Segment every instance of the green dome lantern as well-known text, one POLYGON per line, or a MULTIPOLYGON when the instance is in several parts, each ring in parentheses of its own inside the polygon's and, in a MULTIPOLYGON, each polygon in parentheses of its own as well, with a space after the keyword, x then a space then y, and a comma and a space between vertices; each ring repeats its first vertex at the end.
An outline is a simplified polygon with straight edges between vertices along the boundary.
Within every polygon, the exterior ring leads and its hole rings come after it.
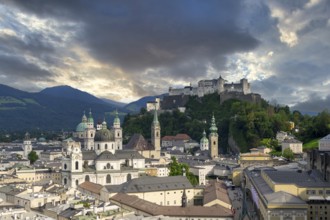
POLYGON ((214 114, 212 117, 210 131, 212 133, 217 133, 218 129, 216 126, 214 114))
POLYGON ((207 137, 206 138, 206 133, 204 129, 203 134, 203 136, 200 141, 201 144, 204 144, 208 145, 209 141, 207 137))

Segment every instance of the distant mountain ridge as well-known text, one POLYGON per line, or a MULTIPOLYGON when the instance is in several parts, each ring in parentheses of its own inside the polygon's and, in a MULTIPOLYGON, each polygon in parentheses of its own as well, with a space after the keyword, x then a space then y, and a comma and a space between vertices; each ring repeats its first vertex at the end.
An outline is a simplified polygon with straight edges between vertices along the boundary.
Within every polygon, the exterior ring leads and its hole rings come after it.
POLYGON ((65 85, 48 88, 36 93, 25 92, 2 84, 0 84, 0 130, 13 131, 21 131, 37 129, 46 130, 74 130, 76 125, 80 122, 84 110, 87 114, 91 108, 95 123, 101 121, 105 117, 110 126, 114 116, 113 112, 117 110, 121 112, 120 116, 122 120, 126 113, 138 113, 142 107, 145 107, 148 101, 154 101, 156 97, 163 96, 152 96, 144 97, 134 102, 127 104, 107 99, 101 99, 83 91, 65 85))
POLYGON ((72 88, 68 86, 64 86, 49 88, 37 93, 31 93, 12 88, 8 86, 0 84, 0 130, 14 131, 39 129, 46 130, 73 130, 80 121, 84 110, 87 114, 90 108, 92 111, 95 122, 103 119, 106 112, 106 118, 109 123, 112 123, 113 114, 111 114, 114 110, 125 111, 124 109, 118 109, 118 107, 105 102, 102 100, 85 92, 72 88))
POLYGON ((39 92, 41 94, 53 96, 62 98, 66 98, 78 100, 91 103, 103 104, 107 104, 108 103, 86 92, 73 88, 69 86, 64 85, 62 86, 58 86, 47 88, 39 92))

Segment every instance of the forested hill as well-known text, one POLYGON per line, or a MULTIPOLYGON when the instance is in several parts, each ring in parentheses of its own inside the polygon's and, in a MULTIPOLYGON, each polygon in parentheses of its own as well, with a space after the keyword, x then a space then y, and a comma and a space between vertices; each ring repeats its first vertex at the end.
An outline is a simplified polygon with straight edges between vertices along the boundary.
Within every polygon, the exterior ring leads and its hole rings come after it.
MULTIPOLYGON (((162 130, 161 129, 162 136, 169 135, 174 135, 178 133, 186 133, 199 142, 202 136, 203 130, 209 133, 210 121, 213 113, 218 127, 220 146, 220 151, 225 152, 228 148, 228 137, 233 137, 241 152, 246 152, 251 148, 260 145, 261 140, 265 138, 274 138, 277 131, 283 131, 294 132, 290 130, 289 121, 293 121, 300 131, 294 135, 304 143, 318 137, 322 137, 330 133, 330 113, 325 111, 315 116, 302 115, 299 111, 290 112, 289 107, 274 106, 270 105, 264 100, 257 104, 236 100, 228 100, 220 105, 218 94, 212 94, 201 98, 191 96, 186 106, 186 112, 182 113, 175 111, 172 113, 162 113, 159 117, 162 130)), ((153 117, 152 113, 141 111, 142 114, 133 116, 127 115, 123 124, 126 140, 134 133, 142 133, 146 138, 150 138, 150 127, 153 117)))

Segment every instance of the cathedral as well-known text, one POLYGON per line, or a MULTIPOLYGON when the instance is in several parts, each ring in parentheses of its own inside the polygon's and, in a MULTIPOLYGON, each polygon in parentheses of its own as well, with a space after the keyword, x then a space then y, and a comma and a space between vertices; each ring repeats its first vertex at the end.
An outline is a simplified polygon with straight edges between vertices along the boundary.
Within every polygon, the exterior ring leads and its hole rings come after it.
POLYGON ((69 138, 63 141, 62 176, 62 184, 68 187, 76 187, 83 182, 88 181, 103 185, 117 185, 125 182, 131 179, 139 177, 139 173, 145 168, 145 159, 138 151, 132 150, 123 150, 122 137, 122 130, 117 111, 113 124, 109 130, 105 119, 103 122, 99 130, 95 129, 91 110, 87 117, 84 112, 81 123, 78 124, 72 138, 69 138))

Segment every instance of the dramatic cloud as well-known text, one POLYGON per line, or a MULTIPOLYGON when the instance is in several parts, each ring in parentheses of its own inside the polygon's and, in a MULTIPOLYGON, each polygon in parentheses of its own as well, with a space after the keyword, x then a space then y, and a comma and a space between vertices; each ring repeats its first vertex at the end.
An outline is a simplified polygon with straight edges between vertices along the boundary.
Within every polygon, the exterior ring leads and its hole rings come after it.
POLYGON ((255 92, 261 93, 267 100, 276 99, 280 103, 293 105, 299 102, 307 101, 312 93, 317 93, 321 99, 327 96, 330 81, 328 71, 330 50, 329 39, 330 33, 329 0, 295 1, 265 1, 261 0, 219 1, 215 0, 205 1, 178 0, 159 1, 155 0, 137 1, 99 1, 95 2, 86 0, 74 1, 44 1, 40 0, 20 1, 6 1, 0 4, 0 46, 1 82, 23 89, 37 90, 47 86, 66 84, 102 97, 124 101, 129 101, 147 95, 165 93, 169 86, 182 86, 190 83, 197 84, 198 79, 215 78, 221 75, 230 81, 237 81, 245 76, 251 82, 255 92))

